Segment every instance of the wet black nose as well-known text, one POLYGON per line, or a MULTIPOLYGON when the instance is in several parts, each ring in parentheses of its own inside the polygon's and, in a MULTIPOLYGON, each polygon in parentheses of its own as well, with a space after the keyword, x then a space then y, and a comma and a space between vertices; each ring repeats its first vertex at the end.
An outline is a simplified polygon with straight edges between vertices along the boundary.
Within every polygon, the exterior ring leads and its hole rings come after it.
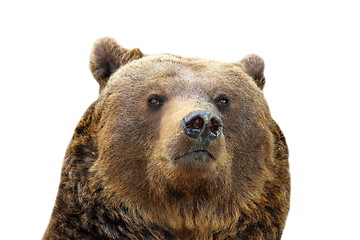
POLYGON ((191 113, 182 120, 182 124, 185 134, 189 137, 195 139, 210 141, 216 139, 220 137, 223 124, 220 118, 216 115, 209 111, 197 111, 191 113))

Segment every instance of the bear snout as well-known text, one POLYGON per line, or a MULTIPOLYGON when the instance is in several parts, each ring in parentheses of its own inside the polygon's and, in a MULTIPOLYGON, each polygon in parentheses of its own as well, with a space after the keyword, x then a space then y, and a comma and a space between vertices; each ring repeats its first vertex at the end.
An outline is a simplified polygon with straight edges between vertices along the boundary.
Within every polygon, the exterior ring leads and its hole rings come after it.
POLYGON ((222 128, 223 124, 221 119, 215 114, 209 111, 201 110, 199 111, 192 112, 185 117, 181 122, 184 132, 189 138, 197 140, 203 143, 209 143, 214 140, 218 139, 222 133, 222 128))
MULTIPOLYGON (((163 138, 166 144, 164 147, 164 155, 174 169, 181 172, 195 175, 208 173, 214 169, 219 163, 221 166, 222 159, 225 150, 224 145, 224 138, 222 138, 223 122, 219 116, 209 109, 197 109, 189 108, 185 105, 175 111, 175 115, 181 119, 176 122, 179 124, 176 128, 181 127, 181 133, 174 135, 164 135, 163 138)), ((167 124, 168 130, 163 132, 172 132, 173 127, 171 124, 167 124)), ((171 114, 166 116, 164 120, 175 117, 171 114)))

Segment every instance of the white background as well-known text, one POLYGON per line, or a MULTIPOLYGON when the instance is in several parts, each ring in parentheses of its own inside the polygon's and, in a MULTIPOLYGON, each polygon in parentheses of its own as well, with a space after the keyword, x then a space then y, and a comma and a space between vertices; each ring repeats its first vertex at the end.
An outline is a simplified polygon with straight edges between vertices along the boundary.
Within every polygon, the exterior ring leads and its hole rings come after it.
POLYGON ((355 1, 222 1, 191 1, 1 1, 0 6, 0 101, 1 107, 0 128, 0 239, 40 239, 47 225, 56 196, 63 156, 78 120, 89 105, 97 98, 98 86, 88 69, 89 56, 94 40, 104 36, 112 36, 126 48, 138 47, 146 54, 167 52, 187 56, 203 57, 223 61, 237 61, 249 53, 256 53, 264 58, 266 65, 265 73, 267 81, 264 92, 274 118, 280 125, 287 139, 291 155, 292 193, 291 209, 283 236, 283 240, 360 239, 359 226, 360 207, 359 145, 360 129, 359 105, 360 7, 355 1))

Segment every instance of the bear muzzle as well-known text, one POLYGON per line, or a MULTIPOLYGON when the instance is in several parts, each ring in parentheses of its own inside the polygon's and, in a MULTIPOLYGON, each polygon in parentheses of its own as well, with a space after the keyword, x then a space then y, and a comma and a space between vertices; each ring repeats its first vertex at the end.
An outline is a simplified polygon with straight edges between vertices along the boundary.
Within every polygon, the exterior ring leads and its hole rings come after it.
POLYGON ((215 114, 207 110, 198 110, 189 113, 187 116, 180 121, 183 130, 184 136, 187 140, 188 145, 187 149, 191 151, 183 152, 174 159, 173 163, 175 164, 176 168, 184 172, 191 173, 199 173, 207 171, 213 167, 217 157, 213 153, 215 145, 219 145, 215 141, 221 137, 223 124, 222 120, 215 114))

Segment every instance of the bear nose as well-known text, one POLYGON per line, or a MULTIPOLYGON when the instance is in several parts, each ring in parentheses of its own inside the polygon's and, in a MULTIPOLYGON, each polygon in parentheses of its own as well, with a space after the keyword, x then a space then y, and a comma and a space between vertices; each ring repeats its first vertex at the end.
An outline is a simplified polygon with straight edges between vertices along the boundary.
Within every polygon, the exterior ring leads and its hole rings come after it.
POLYGON ((209 111, 197 111, 191 113, 182 120, 182 124, 185 134, 189 137, 195 139, 210 141, 219 138, 221 135, 221 129, 223 125, 222 120, 216 115, 209 111))

